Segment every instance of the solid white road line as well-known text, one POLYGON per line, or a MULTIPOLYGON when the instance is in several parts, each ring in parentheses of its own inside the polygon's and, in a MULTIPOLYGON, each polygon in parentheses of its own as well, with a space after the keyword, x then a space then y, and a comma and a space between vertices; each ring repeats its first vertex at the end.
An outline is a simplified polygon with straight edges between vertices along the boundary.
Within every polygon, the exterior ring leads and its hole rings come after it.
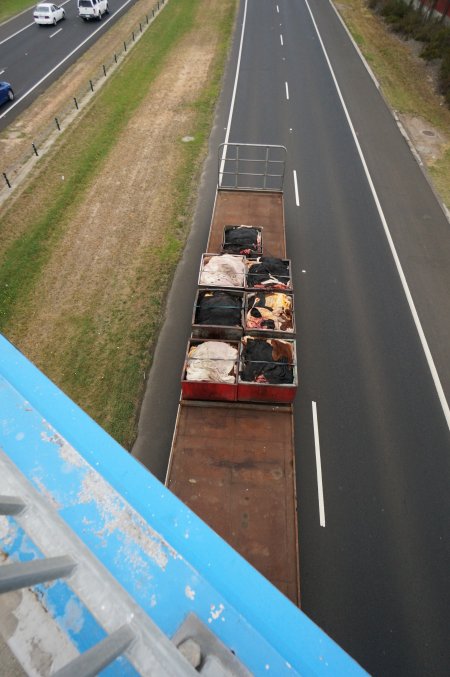
POLYGON ((293 170, 294 188, 295 192, 296 206, 298 207, 300 206, 299 195, 297 178, 297 174, 296 170, 293 170))
POLYGON ((55 32, 48 37, 51 38, 52 38, 64 29, 61 28, 59 29, 55 32))
POLYGON ((314 433, 315 451, 316 463, 317 481, 318 491, 319 513, 320 526, 326 527, 325 516, 324 498, 323 491, 322 473, 319 437, 317 407, 316 402, 312 401, 312 408, 314 433))
POLYGON ((20 97, 15 99, 14 103, 9 106, 5 112, 0 115, 0 119, 4 118, 6 115, 31 93, 43 82, 49 77, 63 64, 70 58, 99 31, 103 29, 112 18, 125 7, 135 0, 126 0, 126 2, 112 15, 107 19, 102 21, 102 25, 94 31, 83 41, 76 47, 57 64, 44 76, 20 97))
MULTIPOLYGON (((245 0, 240 42, 235 78, 227 125, 224 142, 225 146, 229 140, 232 118, 234 110, 235 100, 239 76, 240 67, 242 52, 246 21, 248 0, 245 0)), ((219 171, 219 186, 222 182, 222 175, 224 168, 226 149, 225 147, 224 149, 219 171)))
POLYGON ((278 5, 276 6, 277 12, 278 14, 279 12, 279 6, 278 5))
POLYGON ((280 42, 282 47, 284 45, 283 41, 283 37, 281 33, 280 36, 280 42))
POLYGON ((285 82, 286 95, 286 99, 289 100, 289 91, 288 84, 289 83, 285 82))
POLYGON ((28 24, 21 29, 12 34, 0 42, 0 46, 16 36, 28 28, 35 25, 35 23, 33 22, 29 24, 28 24))
POLYGON ((333 69, 309 4, 308 0, 304 0, 308 9, 335 86, 357 149, 383 227, 401 282, 427 361, 443 411, 447 424, 450 430, 450 409, 429 347, 402 267, 377 193, 351 119, 333 69))

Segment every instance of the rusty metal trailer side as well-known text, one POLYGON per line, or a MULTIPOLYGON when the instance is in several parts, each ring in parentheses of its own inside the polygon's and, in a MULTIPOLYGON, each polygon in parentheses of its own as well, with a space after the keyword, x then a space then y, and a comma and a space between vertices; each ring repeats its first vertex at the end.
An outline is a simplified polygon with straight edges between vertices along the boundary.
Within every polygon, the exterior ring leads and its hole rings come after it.
POLYGON ((293 443, 293 418, 291 406, 280 406, 193 401, 181 401, 173 443, 167 485, 177 496, 281 591, 298 606, 300 601, 299 587, 294 448, 293 443))

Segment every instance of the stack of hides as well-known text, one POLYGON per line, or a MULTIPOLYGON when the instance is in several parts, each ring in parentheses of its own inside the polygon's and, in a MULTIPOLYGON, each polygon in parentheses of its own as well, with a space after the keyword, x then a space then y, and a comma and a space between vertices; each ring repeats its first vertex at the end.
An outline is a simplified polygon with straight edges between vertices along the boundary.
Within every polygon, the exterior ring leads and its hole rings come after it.
POLYGON ((261 228, 245 225, 238 226, 226 226, 224 230, 224 242, 222 246, 223 250, 231 253, 252 256, 256 255, 261 252, 261 240, 262 242, 261 228))
POLYGON ((227 254, 218 256, 213 256, 205 263, 201 272, 199 283, 202 285, 212 286, 233 287, 244 287, 245 267, 244 258, 227 254))
POLYGON ((268 257, 259 257, 254 261, 249 262, 249 266, 247 276, 247 287, 279 289, 285 289, 290 288, 289 266, 288 262, 278 258, 268 257))
POLYGON ((243 348, 241 358, 241 370, 240 375, 242 380, 250 382, 274 384, 292 384, 294 380, 292 345, 288 342, 280 339, 260 339, 246 336, 243 340, 243 348))
POLYGON ((209 291, 201 292, 198 297, 195 318, 195 324, 229 326, 242 326, 242 314, 241 316, 242 305, 241 298, 235 294, 220 290, 209 291))
POLYGON ((188 354, 186 373, 186 380, 191 381, 208 381, 222 383, 235 383, 236 363, 238 354, 238 350, 226 342, 214 341, 208 341, 191 347, 188 354))
POLYGON ((257 292, 253 294, 248 294, 248 308, 246 318, 246 329, 260 329, 293 332, 293 320, 292 297, 286 294, 279 292, 257 292))

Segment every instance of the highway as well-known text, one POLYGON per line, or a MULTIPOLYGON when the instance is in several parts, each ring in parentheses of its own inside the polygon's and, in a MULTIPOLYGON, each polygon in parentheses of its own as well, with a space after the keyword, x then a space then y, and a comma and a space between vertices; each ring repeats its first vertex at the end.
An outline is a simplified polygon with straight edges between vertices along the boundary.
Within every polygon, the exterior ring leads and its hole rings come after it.
POLYGON ((166 321, 156 350, 133 453, 163 480, 176 416, 176 402, 201 252, 205 249, 214 196, 217 146, 226 138, 231 142, 284 144, 288 151, 285 202, 288 256, 293 260, 300 387, 295 405, 302 609, 373 675, 448 675, 450 668, 450 622, 449 471, 450 315, 448 305, 450 282, 450 224, 368 71, 330 3, 301 0, 242 0, 233 48, 212 136, 193 230, 173 284, 166 321), (323 478, 318 481, 318 461, 323 478))
POLYGON ((76 0, 68 0, 59 4, 66 11, 66 19, 53 26, 38 26, 33 21, 33 8, 0 25, 0 79, 11 82, 15 95, 15 102, 0 107, 0 131, 13 121, 15 117, 28 107, 54 81, 107 31, 137 0, 109 0, 110 13, 98 21, 85 22, 78 17, 76 0))

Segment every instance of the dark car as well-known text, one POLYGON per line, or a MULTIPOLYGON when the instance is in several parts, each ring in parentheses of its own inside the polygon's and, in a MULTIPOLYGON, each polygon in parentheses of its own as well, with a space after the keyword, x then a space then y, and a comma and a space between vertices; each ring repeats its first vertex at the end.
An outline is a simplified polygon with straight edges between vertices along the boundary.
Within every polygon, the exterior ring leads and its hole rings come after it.
POLYGON ((0 105, 8 101, 12 101, 14 98, 14 94, 13 90, 11 86, 8 82, 2 81, 0 81, 0 105))

